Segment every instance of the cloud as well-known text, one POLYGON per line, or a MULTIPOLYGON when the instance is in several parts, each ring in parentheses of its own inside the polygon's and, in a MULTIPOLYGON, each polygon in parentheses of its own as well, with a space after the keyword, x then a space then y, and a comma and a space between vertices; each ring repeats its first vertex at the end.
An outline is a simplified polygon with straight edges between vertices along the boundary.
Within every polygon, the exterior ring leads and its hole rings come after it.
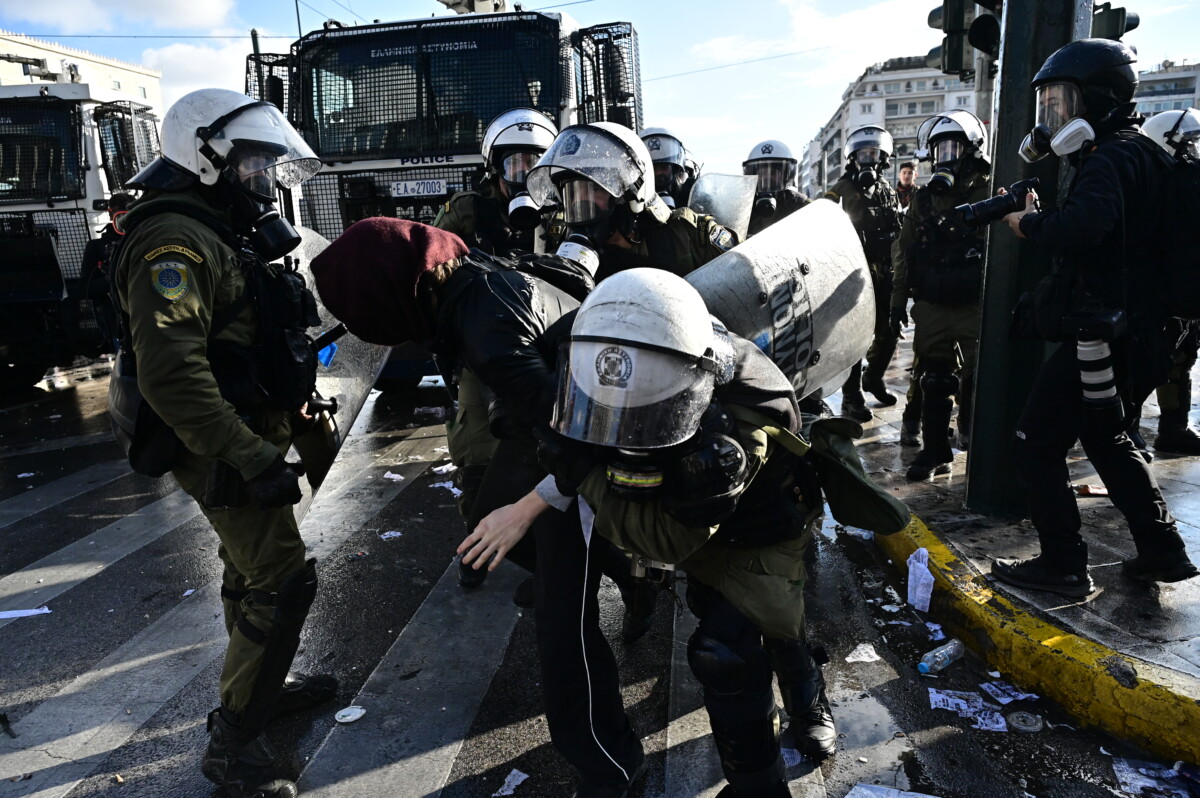
POLYGON ((223 88, 244 92, 246 56, 251 52, 251 45, 247 36, 232 39, 198 40, 194 42, 179 42, 160 48, 150 48, 142 52, 141 63, 162 72, 161 86, 165 108, 187 93, 200 88, 223 88))
POLYGON ((66 34, 116 30, 177 29, 211 28, 225 23, 234 6, 234 0, 203 0, 199 2, 165 2, 161 0, 122 0, 118 2, 103 2, 99 0, 56 0, 52 2, 18 2, 14 0, 1 0, 0 11, 6 19, 42 26, 66 34))

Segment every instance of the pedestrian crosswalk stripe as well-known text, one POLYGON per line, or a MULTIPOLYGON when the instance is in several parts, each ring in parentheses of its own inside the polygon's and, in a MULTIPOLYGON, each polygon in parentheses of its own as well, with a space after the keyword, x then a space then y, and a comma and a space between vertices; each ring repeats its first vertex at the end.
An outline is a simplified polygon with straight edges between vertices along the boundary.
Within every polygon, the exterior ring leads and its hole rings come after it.
POLYGON ((38 512, 103 486, 131 472, 125 459, 95 464, 46 484, 31 489, 0 502, 0 529, 22 520, 38 512))

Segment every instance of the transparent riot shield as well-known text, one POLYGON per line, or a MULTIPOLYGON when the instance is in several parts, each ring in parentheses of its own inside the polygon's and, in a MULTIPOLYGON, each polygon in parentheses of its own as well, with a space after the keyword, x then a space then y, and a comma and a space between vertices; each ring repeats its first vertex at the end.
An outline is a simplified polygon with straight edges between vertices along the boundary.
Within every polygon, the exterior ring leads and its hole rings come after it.
POLYGON ((757 183, 757 177, 752 175, 731 175, 704 173, 696 181, 689 195, 688 206, 696 212, 712 216, 725 227, 737 233, 739 242, 746 240, 757 183))
POLYGON ((818 200, 790 215, 687 276, 687 280, 702 294, 709 308, 732 331, 754 342, 788 376, 801 399, 830 383, 865 355, 873 336, 875 305, 871 278, 860 240, 847 215, 832 201, 818 200))

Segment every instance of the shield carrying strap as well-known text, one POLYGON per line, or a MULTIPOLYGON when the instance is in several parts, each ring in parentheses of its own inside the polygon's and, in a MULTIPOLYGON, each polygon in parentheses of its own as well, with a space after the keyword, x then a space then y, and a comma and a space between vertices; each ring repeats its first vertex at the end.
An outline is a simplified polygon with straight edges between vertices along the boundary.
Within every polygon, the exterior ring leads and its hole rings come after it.
POLYGON ((797 456, 801 457, 805 456, 811 447, 809 442, 782 426, 766 415, 739 405, 730 405, 725 407, 726 411, 738 420, 752 425, 760 429, 780 445, 797 456))

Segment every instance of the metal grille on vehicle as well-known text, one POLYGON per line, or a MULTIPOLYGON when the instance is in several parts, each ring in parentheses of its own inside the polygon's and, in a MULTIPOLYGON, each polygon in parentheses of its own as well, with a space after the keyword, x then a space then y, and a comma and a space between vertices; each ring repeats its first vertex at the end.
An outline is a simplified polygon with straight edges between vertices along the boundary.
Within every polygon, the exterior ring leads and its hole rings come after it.
POLYGON ((556 120, 563 94, 558 20, 538 13, 493 14, 483 23, 479 17, 443 18, 340 29, 333 28, 308 34, 292 46, 292 63, 297 77, 289 117, 325 161, 399 158, 430 152, 462 154, 478 152, 485 126, 501 112, 516 107, 533 107, 556 120))
POLYGON ((636 31, 630 23, 620 22, 589 27, 576 32, 572 38, 577 50, 576 81, 580 123, 607 121, 619 123, 636 131, 642 129, 642 105, 639 54, 636 31))
POLYGON ((0 101, 0 204, 56 201, 83 198, 85 191, 79 131, 81 127, 79 103, 39 97, 35 98, 17 98, 0 101))
POLYGON ((301 187, 300 211, 301 223, 328 238, 334 238, 355 221, 374 216, 398 217, 430 224, 445 201, 455 192, 474 189, 482 175, 473 166, 460 167, 439 167, 397 170, 368 170, 338 173, 322 172, 307 181, 301 187), (401 198, 391 196, 392 182, 401 181, 446 181, 446 193, 437 196, 401 198))
POLYGON ((0 248, 5 239, 31 238, 45 236, 51 240, 63 277, 68 280, 79 279, 84 248, 90 238, 87 227, 87 217, 82 209, 68 209, 63 211, 0 212, 0 248))
POLYGON ((291 115, 289 92, 290 74, 289 76, 290 58, 287 54, 251 54, 247 59, 247 69, 245 81, 245 93, 257 100, 265 100, 275 104, 287 117, 291 115))
POLYGON ((110 189, 116 191, 158 155, 160 149, 156 118, 150 107, 129 102, 114 102, 97 106, 93 113, 98 129, 103 161, 103 167, 110 189))

